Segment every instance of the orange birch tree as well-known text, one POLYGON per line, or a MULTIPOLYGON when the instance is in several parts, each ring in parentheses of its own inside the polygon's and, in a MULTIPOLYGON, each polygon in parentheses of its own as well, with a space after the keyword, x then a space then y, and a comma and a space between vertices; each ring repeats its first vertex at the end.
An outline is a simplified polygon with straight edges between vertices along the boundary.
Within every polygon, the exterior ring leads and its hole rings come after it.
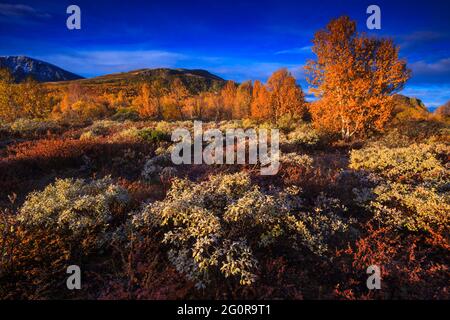
POLYGON ((344 16, 330 22, 325 29, 317 32, 313 41, 313 51, 318 59, 309 61, 305 68, 307 72, 309 84, 314 87, 310 90, 320 99, 311 105, 311 113, 316 127, 332 132, 339 132, 343 138, 347 139, 357 134, 364 134, 372 130, 381 130, 389 119, 393 108, 393 94, 402 89, 410 76, 410 72, 407 68, 404 60, 399 59, 399 50, 390 39, 377 39, 357 32, 355 22, 344 16))

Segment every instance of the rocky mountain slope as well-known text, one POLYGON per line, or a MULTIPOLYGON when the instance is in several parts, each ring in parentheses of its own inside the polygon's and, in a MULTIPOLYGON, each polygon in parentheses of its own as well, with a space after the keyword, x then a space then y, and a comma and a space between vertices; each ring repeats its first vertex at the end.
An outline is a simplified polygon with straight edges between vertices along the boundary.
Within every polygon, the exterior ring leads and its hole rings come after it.
POLYGON ((0 68, 8 68, 17 82, 22 81, 28 77, 31 77, 40 82, 52 82, 74 80, 84 78, 80 76, 65 70, 49 63, 28 57, 24 56, 4 56, 0 58, 0 68))

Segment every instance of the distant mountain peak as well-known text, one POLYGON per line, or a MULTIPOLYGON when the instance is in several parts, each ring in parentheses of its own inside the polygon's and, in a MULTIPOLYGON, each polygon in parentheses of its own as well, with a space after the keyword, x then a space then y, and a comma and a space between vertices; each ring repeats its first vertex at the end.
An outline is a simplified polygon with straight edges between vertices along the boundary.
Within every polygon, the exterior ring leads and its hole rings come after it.
POLYGON ((197 69, 175 68, 165 68, 161 67, 159 68, 147 68, 130 71, 129 73, 135 74, 148 75, 159 75, 159 76, 163 75, 170 76, 191 76, 204 78, 211 79, 219 81, 225 81, 224 79, 218 76, 213 74, 206 70, 202 69, 197 69))
POLYGON ((84 79, 80 76, 65 70, 52 64, 25 56, 0 56, 0 68, 8 68, 17 82, 22 81, 28 77, 31 77, 40 82, 51 82, 84 79))
POLYGON ((195 93, 216 88, 220 88, 227 82, 222 78, 207 71, 202 69, 167 68, 144 68, 126 72, 114 73, 83 80, 79 83, 90 84, 122 84, 126 83, 131 84, 137 84, 145 82, 150 82, 158 80, 162 81, 163 85, 169 85, 176 79, 180 79, 191 92, 195 93))

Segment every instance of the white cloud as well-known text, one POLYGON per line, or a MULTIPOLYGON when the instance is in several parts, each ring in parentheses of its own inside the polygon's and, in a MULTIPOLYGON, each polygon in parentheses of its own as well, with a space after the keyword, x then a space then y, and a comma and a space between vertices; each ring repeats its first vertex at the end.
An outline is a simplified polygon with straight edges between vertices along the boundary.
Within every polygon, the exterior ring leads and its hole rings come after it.
POLYGON ((303 46, 305 47, 300 47, 283 50, 275 52, 275 55, 290 54, 299 54, 310 53, 312 48, 312 46, 303 46))
POLYGON ((281 68, 287 68, 298 80, 303 81, 304 77, 303 65, 297 64, 289 64, 274 62, 256 61, 244 59, 235 59, 213 56, 188 54, 159 50, 94 50, 90 51, 83 51, 60 54, 44 55, 34 56, 38 59, 49 62, 74 73, 89 77, 121 72, 126 72, 138 69, 147 68, 157 68, 161 67, 174 68, 178 67, 196 69, 205 69, 226 79, 234 80, 239 82, 252 79, 253 80, 258 79, 264 81, 275 71, 281 68))
POLYGON ((446 102, 450 100, 450 85, 435 85, 431 86, 409 86, 404 89, 401 94, 411 97, 415 97, 421 99, 427 107, 432 109, 438 107, 442 105, 446 102))
POLYGON ((409 64, 411 68, 416 75, 424 75, 445 74, 449 74, 450 72, 450 58, 444 58, 446 59, 437 60, 439 61, 429 63, 424 61, 420 61, 409 64))
POLYGON ((0 15, 1 15, 9 17, 16 17, 31 16, 39 18, 47 18, 51 17, 51 15, 47 13, 41 12, 37 10, 30 6, 22 4, 10 4, 0 3, 0 15))
POLYGON ((179 53, 157 50, 97 50, 93 51, 82 51, 65 54, 49 55, 42 55, 37 58, 51 63, 78 74, 89 76, 101 75, 111 73, 124 72, 144 68, 169 67, 174 67, 180 61, 187 59, 187 56, 179 53))

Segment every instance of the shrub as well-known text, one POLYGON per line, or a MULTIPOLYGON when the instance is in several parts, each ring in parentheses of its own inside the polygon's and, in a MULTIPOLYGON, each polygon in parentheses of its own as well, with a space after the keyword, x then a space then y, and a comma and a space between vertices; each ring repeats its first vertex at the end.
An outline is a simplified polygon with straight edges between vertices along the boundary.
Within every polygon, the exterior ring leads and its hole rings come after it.
POLYGON ((364 170, 372 175, 370 179, 375 186, 370 189, 355 189, 356 200, 372 212, 377 220, 387 225, 414 231, 424 230, 429 231, 442 230, 447 233, 450 220, 450 200, 448 182, 450 174, 448 167, 444 166, 440 159, 448 159, 449 148, 443 145, 423 144, 414 144, 408 147, 391 148, 383 147, 368 147, 351 153, 350 167, 359 170, 364 170))
POLYGON ((296 153, 289 153, 285 154, 282 154, 280 158, 280 162, 285 165, 299 167, 308 169, 312 167, 313 161, 313 159, 309 156, 304 154, 300 155, 296 153))
POLYGON ((134 127, 127 128, 120 131, 113 137, 117 139, 123 138, 128 139, 137 140, 140 138, 139 135, 140 130, 133 126, 134 127))
POLYGON ((244 172, 235 174, 211 176, 209 180, 197 183, 179 179, 174 180, 165 200, 153 203, 144 208, 133 220, 136 228, 146 230, 148 226, 163 227, 165 231, 163 242, 170 246, 169 258, 179 272, 186 274, 188 278, 197 281, 197 287, 203 287, 213 280, 221 281, 213 276, 220 274, 226 278, 238 278, 241 285, 249 285, 254 283, 256 279, 257 261, 253 253, 259 248, 275 245, 282 246, 287 244, 294 249, 307 248, 316 254, 320 255, 327 251, 327 241, 338 231, 346 230, 346 225, 333 209, 324 209, 329 203, 320 199, 313 214, 298 212, 301 202, 298 196, 299 190, 293 187, 280 191, 268 193, 256 186, 252 187, 249 176, 244 172))
POLYGON ((168 135, 171 135, 173 127, 173 126, 170 122, 164 121, 159 121, 154 129, 160 132, 163 132, 168 135))
POLYGON ((411 231, 426 230, 449 230, 450 222, 450 196, 448 192, 440 192, 434 188, 426 185, 412 186, 405 184, 392 182, 379 185, 373 191, 376 198, 371 202, 371 206, 375 212, 375 217, 387 225, 399 227, 403 227, 411 231))
POLYGON ((157 130, 147 129, 143 129, 138 132, 138 136, 143 140, 152 143, 157 143, 165 141, 170 141, 170 135, 169 135, 165 132, 157 130))
POLYGON ((239 120, 232 120, 228 121, 223 121, 218 124, 218 129, 225 133, 228 129, 238 129, 243 128, 243 121, 239 120))
POLYGON ((449 125, 445 123, 440 121, 428 120, 427 121, 421 120, 409 120, 396 124, 395 127, 399 132, 413 142, 423 142, 429 139, 434 139, 438 141, 444 141, 449 142, 449 125))
POLYGON ((378 223, 370 223, 363 226, 367 233, 344 251, 338 251, 334 263, 343 279, 335 287, 335 293, 338 297, 346 299, 448 299, 448 287, 446 279, 449 270, 446 258, 449 247, 448 241, 434 234, 400 234, 388 227, 379 228, 378 223), (367 279, 366 270, 369 265, 376 265, 381 267, 382 277, 382 290, 367 290, 367 287, 359 284, 365 284, 367 279))
POLYGON ((38 120, 21 118, 22 119, 18 119, 9 125, 11 131, 18 134, 23 135, 36 135, 43 134, 49 131, 54 132, 60 130, 60 126, 57 122, 51 121, 38 120))
POLYGON ((111 128, 113 128, 121 124, 117 122, 109 120, 95 120, 92 125, 87 128, 87 130, 91 131, 96 135, 100 136, 109 134, 111 128))
POLYGON ((108 109, 107 105, 101 101, 97 101, 94 99, 83 99, 77 101, 71 105, 69 110, 65 111, 61 116, 64 118, 75 118, 87 120, 94 119, 100 119, 105 117, 111 115, 112 110, 108 109))
POLYGON ((93 139, 98 136, 94 133, 95 132, 88 130, 90 131, 86 131, 81 134, 79 139, 83 141, 85 140, 89 140, 93 139))
POLYGON ((127 226, 126 221, 129 198, 126 191, 113 183, 109 177, 88 182, 82 180, 64 179, 47 186, 43 191, 30 193, 16 214, 5 214, 0 210, 0 298, 20 299, 82 298, 87 292, 69 292, 65 284, 67 266, 72 264, 81 265, 90 265, 93 260, 101 260, 104 253, 113 251, 116 247, 127 248, 127 226))
POLYGON ((0 299, 47 299, 51 297, 64 297, 71 294, 67 292, 65 284, 65 272, 68 265, 79 262, 77 253, 72 256, 72 252, 81 247, 71 243, 63 236, 48 230, 38 229, 29 230, 18 222, 15 215, 6 215, 0 211, 1 218, 0 229, 1 236, 0 241, 0 299))
POLYGON ((117 110, 117 112, 110 118, 115 121, 120 121, 122 122, 127 120, 134 121, 138 121, 140 118, 139 113, 134 110, 130 108, 121 108, 117 110))
POLYGON ((154 181, 158 179, 167 178, 169 175, 172 176, 176 174, 176 169, 170 166, 172 163, 169 154, 163 153, 152 158, 147 161, 144 166, 143 170, 141 174, 144 179, 148 181, 154 181))
POLYGON ((244 129, 253 128, 254 128, 258 125, 257 124, 254 120, 246 118, 242 120, 242 125, 244 129))
POLYGON ((111 179, 107 177, 102 179, 89 182, 83 180, 63 179, 56 180, 54 184, 47 186, 43 191, 30 193, 19 211, 17 218, 20 223, 29 229, 41 229, 50 230, 58 234, 65 235, 67 241, 80 241, 85 245, 100 248, 114 236, 114 231, 109 228, 115 212, 120 208, 125 206, 129 200, 126 190, 112 183, 111 179), (92 240, 91 235, 95 240, 91 244, 88 239, 92 240))
POLYGON ((278 119, 276 123, 278 128, 283 131, 285 132, 289 132, 295 129, 301 121, 302 120, 297 117, 295 117, 290 114, 287 114, 283 115, 278 119))
POLYGON ((410 181, 418 179, 423 180, 436 179, 445 173, 445 169, 441 163, 436 157, 440 153, 439 146, 435 145, 421 144, 413 144, 408 147, 392 148, 378 146, 365 148, 360 150, 352 150, 350 158, 350 168, 358 170, 363 169, 377 174, 386 179, 395 180, 397 179, 410 181))
POLYGON ((319 134, 317 132, 313 127, 312 125, 308 124, 301 124, 293 131, 288 134, 288 143, 304 146, 312 146, 317 144, 320 140, 319 134))
POLYGON ((390 148, 408 147, 410 145, 415 142, 413 140, 398 129, 394 127, 394 129, 388 131, 383 135, 380 137, 375 137, 378 139, 368 144, 372 146, 378 146, 390 148))

